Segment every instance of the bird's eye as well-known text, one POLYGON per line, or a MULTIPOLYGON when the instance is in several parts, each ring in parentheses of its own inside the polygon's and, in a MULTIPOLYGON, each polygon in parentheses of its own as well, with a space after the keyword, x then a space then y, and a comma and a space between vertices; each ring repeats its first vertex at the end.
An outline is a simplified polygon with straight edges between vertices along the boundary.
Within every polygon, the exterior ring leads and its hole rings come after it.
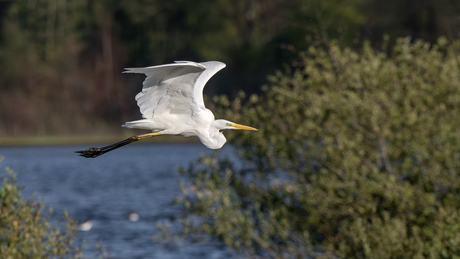
POLYGON ((226 126, 232 126, 232 123, 226 123, 226 126))

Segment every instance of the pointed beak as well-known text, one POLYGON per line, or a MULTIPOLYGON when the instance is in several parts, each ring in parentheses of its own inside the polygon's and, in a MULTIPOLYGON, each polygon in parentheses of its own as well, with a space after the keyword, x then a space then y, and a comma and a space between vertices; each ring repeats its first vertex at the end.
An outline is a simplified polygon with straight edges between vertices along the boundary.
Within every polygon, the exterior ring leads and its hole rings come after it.
POLYGON ((236 123, 232 123, 231 126, 236 128, 237 129, 245 130, 258 131, 258 129, 251 127, 243 125, 238 124, 236 123))

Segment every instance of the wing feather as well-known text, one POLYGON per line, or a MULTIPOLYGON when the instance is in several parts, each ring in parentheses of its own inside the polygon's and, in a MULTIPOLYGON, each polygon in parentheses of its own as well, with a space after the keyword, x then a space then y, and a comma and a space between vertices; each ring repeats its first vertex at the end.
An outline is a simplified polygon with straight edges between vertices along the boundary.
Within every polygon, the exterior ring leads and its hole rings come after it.
POLYGON ((191 116, 198 109, 205 108, 202 95, 203 89, 206 83, 216 72, 225 67, 224 63, 215 61, 200 63, 185 61, 176 61, 176 63, 142 68, 126 68, 125 73, 141 73, 147 75, 143 83, 143 88, 141 92, 137 94, 135 98, 142 114, 143 118, 152 118, 157 115, 165 113, 184 114, 191 116))
POLYGON ((205 85, 210 78, 215 74, 222 69, 226 67, 225 63, 217 61, 211 61, 207 62, 199 63, 206 67, 206 70, 203 72, 201 74, 197 80, 196 83, 194 90, 194 94, 195 98, 196 99, 198 104, 201 108, 205 108, 203 97, 203 90, 205 85))

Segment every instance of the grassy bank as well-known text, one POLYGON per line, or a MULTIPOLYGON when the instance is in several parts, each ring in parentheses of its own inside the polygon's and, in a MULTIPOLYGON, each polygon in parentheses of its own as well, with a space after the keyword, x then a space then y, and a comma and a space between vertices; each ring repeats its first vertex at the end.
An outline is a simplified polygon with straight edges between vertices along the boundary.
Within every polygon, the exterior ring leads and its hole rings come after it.
MULTIPOLYGON (((0 146, 25 145, 57 145, 80 144, 110 143, 119 141, 139 133, 131 132, 130 134, 126 133, 121 135, 114 134, 102 135, 65 135, 43 136, 0 136, 0 146)), ((160 136, 153 138, 142 140, 142 142, 196 142, 199 140, 193 137, 187 138, 180 136, 168 136, 160 136)))

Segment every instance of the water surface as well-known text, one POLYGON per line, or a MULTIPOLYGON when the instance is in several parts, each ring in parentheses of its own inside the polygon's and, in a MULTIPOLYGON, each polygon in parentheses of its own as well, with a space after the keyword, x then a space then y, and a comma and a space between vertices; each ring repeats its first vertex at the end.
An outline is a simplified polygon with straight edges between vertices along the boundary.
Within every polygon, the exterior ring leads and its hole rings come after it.
MULTIPOLYGON (((151 236, 155 234, 155 222, 172 218, 180 215, 180 209, 172 203, 173 198, 180 193, 179 189, 177 167, 181 166, 185 167, 199 157, 200 153, 209 153, 214 152, 197 143, 173 143, 169 144, 151 143, 147 144, 135 143, 93 159, 80 158, 74 151, 84 149, 89 146, 42 146, 0 147, 0 155, 5 156, 0 166, 0 173, 5 176, 4 169, 7 165, 17 173, 18 183, 24 186, 23 197, 32 197, 34 192, 47 205, 54 209, 53 219, 62 218, 65 209, 75 219, 79 221, 91 219, 94 227, 88 232, 78 232, 77 239, 84 239, 92 245, 99 240, 109 251, 110 258, 230 258, 233 256, 219 243, 185 244, 174 245, 160 244, 153 241, 151 236), (127 217, 129 209, 139 214, 140 220, 136 222, 129 221, 127 217)), ((91 253, 85 256, 92 257, 91 253)))

